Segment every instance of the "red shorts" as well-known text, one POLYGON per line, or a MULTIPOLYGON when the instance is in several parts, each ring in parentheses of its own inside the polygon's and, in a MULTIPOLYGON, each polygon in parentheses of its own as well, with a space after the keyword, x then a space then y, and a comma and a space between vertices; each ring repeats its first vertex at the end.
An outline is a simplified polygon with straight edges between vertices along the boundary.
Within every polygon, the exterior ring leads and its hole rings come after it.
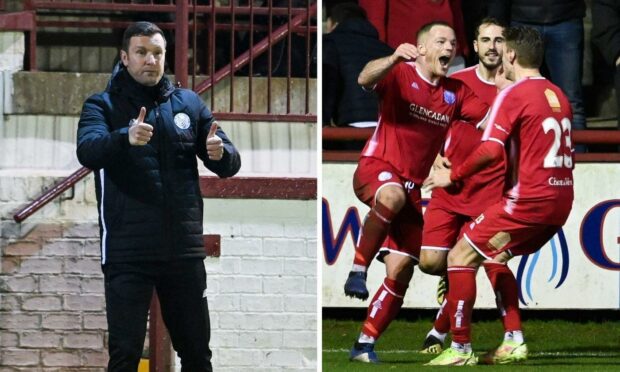
POLYGON ((505 203, 502 201, 491 206, 472 223, 469 224, 464 234, 464 238, 473 246, 475 250, 487 259, 491 259, 504 251, 508 251, 511 256, 530 254, 537 251, 550 240, 561 227, 557 225, 548 225, 524 222, 516 219, 504 210, 505 203))
POLYGON ((374 158, 361 158, 354 175, 353 184, 355 193, 359 200, 371 207, 375 205, 377 192, 386 185, 393 185, 401 187, 406 191, 407 199, 405 205, 393 220, 385 240, 380 249, 379 259, 391 252, 409 256, 419 261, 423 222, 421 204, 421 196, 420 185, 415 185, 412 181, 401 178, 396 171, 390 164, 374 158))
POLYGON ((451 249, 462 236, 468 224, 474 220, 470 216, 466 216, 436 205, 432 198, 424 214, 424 225, 422 239, 422 250, 442 250, 447 251, 451 249))

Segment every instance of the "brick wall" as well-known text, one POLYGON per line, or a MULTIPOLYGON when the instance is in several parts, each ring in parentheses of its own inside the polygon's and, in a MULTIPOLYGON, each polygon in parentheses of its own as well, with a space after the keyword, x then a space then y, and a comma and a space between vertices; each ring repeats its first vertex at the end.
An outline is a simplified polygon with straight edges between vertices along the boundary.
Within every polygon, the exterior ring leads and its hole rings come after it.
MULTIPOLYGON (((0 370, 32 371, 39 367, 45 370, 103 371, 107 361, 106 350, 106 325, 104 309, 103 284, 99 260, 98 227, 94 221, 77 222, 60 218, 61 203, 57 202, 44 210, 37 220, 21 224, 12 221, 10 212, 23 200, 34 197, 45 185, 53 182, 53 177, 0 177, 0 212, 0 328, 0 370)), ((83 191, 83 186, 75 191, 83 191)))
POLYGON ((212 334, 215 363, 218 371, 236 371, 247 370, 258 371, 301 370, 316 371, 317 319, 316 242, 316 201, 299 201, 229 200, 223 201, 205 200, 205 232, 222 234, 222 257, 207 259, 207 280, 213 330, 212 334))
MULTIPOLYGON (((55 176, 3 175, 0 170, 0 371, 102 371, 107 359, 104 303, 101 271, 99 263, 99 244, 92 176, 77 185, 71 199, 53 202, 24 223, 18 225, 12 221, 12 211, 54 182, 55 176)), ((205 200, 205 233, 222 235, 221 257, 206 259, 212 326, 212 348, 214 352, 214 365, 217 371, 237 371, 251 369, 255 371, 316 370, 317 315, 316 296, 316 201, 205 200)))

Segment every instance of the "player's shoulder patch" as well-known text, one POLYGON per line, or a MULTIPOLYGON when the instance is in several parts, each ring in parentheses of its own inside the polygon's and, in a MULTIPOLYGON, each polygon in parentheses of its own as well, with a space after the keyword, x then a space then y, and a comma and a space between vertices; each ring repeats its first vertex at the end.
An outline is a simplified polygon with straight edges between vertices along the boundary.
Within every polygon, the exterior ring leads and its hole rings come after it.
POLYGON ((546 98, 550 108, 551 108, 553 112, 561 112, 561 105, 558 97, 556 93, 552 90, 548 88, 544 90, 544 94, 546 98))

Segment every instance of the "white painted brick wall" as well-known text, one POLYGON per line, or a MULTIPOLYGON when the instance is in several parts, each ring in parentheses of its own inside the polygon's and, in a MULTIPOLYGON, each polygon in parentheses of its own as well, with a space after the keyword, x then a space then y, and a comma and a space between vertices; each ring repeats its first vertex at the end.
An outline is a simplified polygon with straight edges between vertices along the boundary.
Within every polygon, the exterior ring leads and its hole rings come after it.
POLYGON ((288 201, 234 200, 224 201, 225 208, 220 207, 215 200, 205 200, 205 231, 216 233, 224 228, 241 224, 241 228, 233 229, 228 236, 222 235, 222 257, 207 259, 208 285, 211 290, 209 297, 212 314, 218 316, 213 325, 214 366, 219 371, 233 371, 244 370, 243 366, 252 366, 252 370, 280 371, 289 370, 316 370, 317 317, 316 294, 316 205, 314 201, 288 201))

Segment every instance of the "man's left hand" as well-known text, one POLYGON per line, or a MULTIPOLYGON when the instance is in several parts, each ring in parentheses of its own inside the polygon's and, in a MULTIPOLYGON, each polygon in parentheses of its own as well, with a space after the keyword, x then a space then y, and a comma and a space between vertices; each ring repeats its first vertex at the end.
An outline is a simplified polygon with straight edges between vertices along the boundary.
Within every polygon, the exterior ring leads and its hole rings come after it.
POLYGON ((451 173, 451 169, 443 167, 435 169, 429 177, 427 177, 423 183, 423 187, 427 188, 429 191, 435 188, 440 187, 444 188, 452 185, 452 181, 450 179, 451 173))
POLYGON ((224 147, 223 142, 221 138, 215 134, 218 128, 218 124, 214 121, 211 126, 211 127, 207 136, 206 143, 207 154, 208 154, 210 160, 218 161, 222 159, 224 152, 224 147))

